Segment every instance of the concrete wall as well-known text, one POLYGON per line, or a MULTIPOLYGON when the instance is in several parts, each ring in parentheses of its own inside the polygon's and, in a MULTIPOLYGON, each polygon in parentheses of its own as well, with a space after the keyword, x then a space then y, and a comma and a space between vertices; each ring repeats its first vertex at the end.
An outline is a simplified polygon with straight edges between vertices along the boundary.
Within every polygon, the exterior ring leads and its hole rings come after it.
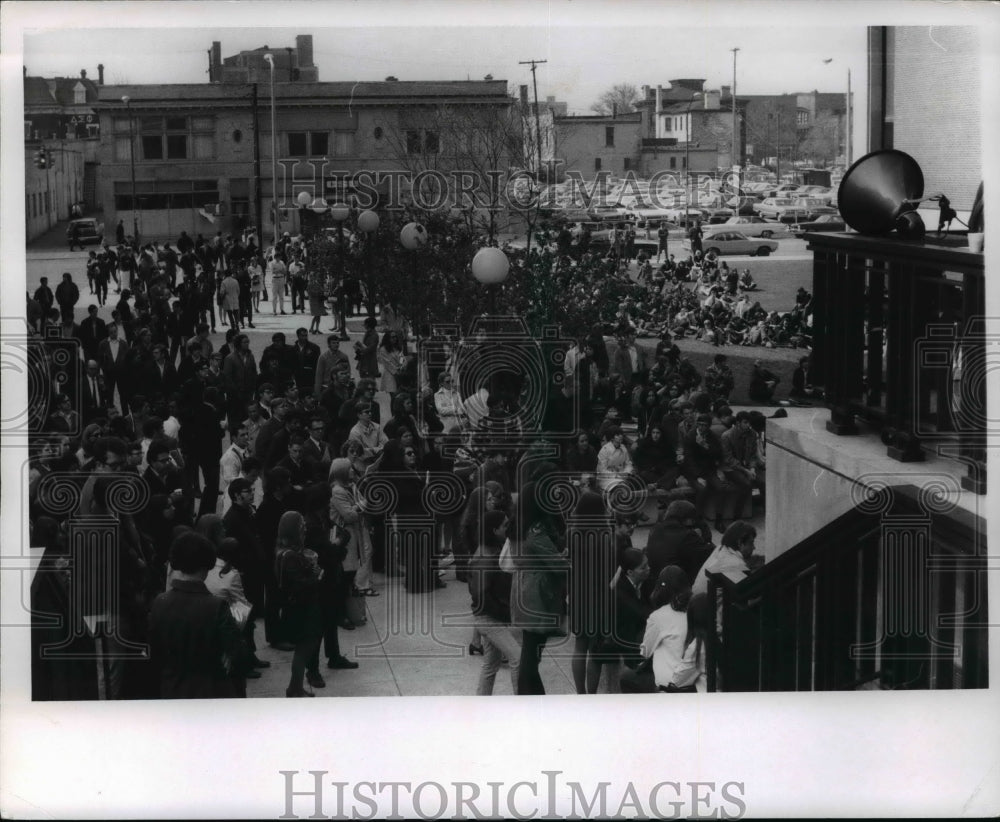
POLYGON ((909 485, 937 493, 959 507, 982 516, 984 499, 961 489, 960 479, 966 471, 963 463, 929 454, 923 463, 902 463, 886 457, 886 449, 875 432, 837 437, 824 428, 831 412, 824 408, 789 408, 787 418, 768 421, 766 432, 767 494, 765 559, 769 562, 849 510, 864 497, 865 489, 909 485))
POLYGON ((986 94, 996 94, 994 79, 981 75, 980 31, 972 27, 937 26, 932 29, 925 27, 894 27, 889 30, 888 59, 888 92, 891 96, 888 113, 893 121, 893 147, 911 154, 921 166, 925 181, 924 192, 943 191, 948 195, 954 208, 962 210, 971 208, 977 187, 982 179, 981 113, 984 109, 986 94))

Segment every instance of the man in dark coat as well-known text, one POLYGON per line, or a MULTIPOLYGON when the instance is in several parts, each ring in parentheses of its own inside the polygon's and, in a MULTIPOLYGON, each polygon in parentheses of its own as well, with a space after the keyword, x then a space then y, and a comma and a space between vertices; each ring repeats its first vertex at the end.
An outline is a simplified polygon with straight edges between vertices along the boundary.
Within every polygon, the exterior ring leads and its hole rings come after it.
POLYGON ((704 562, 714 549, 707 527, 698 517, 697 510, 692 503, 682 500, 675 500, 667 506, 665 518, 651 529, 646 548, 646 552, 650 565, 650 574, 644 586, 646 595, 651 593, 661 570, 670 565, 676 565, 682 568, 690 579, 694 579, 704 562))
POLYGON ((80 297, 80 293, 77 286, 73 281, 72 276, 68 271, 62 275, 62 280, 55 290, 55 300, 59 306, 62 319, 66 322, 72 322, 74 308, 80 297))
POLYGON ((79 331, 82 348, 86 359, 97 359, 99 343, 108 336, 107 325, 98 316, 98 306, 91 304, 88 308, 88 315, 79 325, 79 331))
MULTIPOLYGON (((99 343, 97 353, 97 360, 105 379, 105 385, 109 402, 113 396, 116 386, 124 373, 129 351, 129 345, 125 340, 120 338, 118 324, 113 322, 106 325, 107 337, 99 343)), ((121 409, 123 413, 129 412, 126 398, 122 397, 121 409)))
POLYGON ((198 534, 188 533, 179 537, 171 546, 169 558, 173 574, 168 591, 157 596, 152 605, 149 620, 150 659, 159 671, 160 698, 221 698, 246 695, 238 680, 239 671, 247 666, 249 653, 226 601, 211 594, 204 583, 208 573, 215 565, 215 551, 209 540, 198 534))
POLYGON ((199 468, 205 481, 198 516, 215 513, 218 500, 223 431, 220 423, 222 404, 222 393, 216 388, 210 386, 205 388, 201 404, 192 408, 183 423, 180 432, 180 444, 186 465, 191 466, 191 476, 196 479, 199 468))
POLYGON ((320 347, 308 339, 308 330, 300 327, 296 332, 296 342, 293 348, 295 359, 295 365, 293 375, 294 381, 301 391, 314 389, 315 385, 317 364, 320 357, 320 347))

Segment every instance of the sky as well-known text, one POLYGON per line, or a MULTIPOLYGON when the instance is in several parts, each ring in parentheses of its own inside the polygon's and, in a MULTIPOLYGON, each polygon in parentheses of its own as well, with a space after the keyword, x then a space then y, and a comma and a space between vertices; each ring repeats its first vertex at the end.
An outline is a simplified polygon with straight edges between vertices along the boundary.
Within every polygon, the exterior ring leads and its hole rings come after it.
MULTIPOLYGON (((848 69, 852 74, 855 108, 865 110, 866 32, 864 24, 844 25, 857 18, 850 14, 817 14, 818 4, 785 3, 773 14, 769 4, 752 4, 761 12, 748 13, 749 4, 660 2, 508 2, 394 2, 334 2, 321 4, 251 2, 76 4, 94 10, 86 14, 71 6, 58 15, 47 13, 61 3, 42 4, 24 23, 23 62, 33 76, 77 76, 82 68, 96 79, 98 62, 105 65, 105 83, 207 83, 207 52, 214 40, 221 41, 223 57, 265 45, 278 48, 295 45, 295 34, 312 34, 320 81, 381 80, 392 74, 402 80, 456 80, 493 78, 507 80, 512 92, 531 81, 530 68, 519 61, 545 60, 537 69, 538 95, 568 102, 570 113, 587 113, 602 92, 617 83, 667 85, 674 77, 704 78, 709 89, 733 83, 733 48, 737 46, 737 93, 846 92, 848 69)), ((859 118, 855 144, 863 144, 863 118, 859 118)), ((30 8, 35 4, 13 2, 4 4, 30 8)))

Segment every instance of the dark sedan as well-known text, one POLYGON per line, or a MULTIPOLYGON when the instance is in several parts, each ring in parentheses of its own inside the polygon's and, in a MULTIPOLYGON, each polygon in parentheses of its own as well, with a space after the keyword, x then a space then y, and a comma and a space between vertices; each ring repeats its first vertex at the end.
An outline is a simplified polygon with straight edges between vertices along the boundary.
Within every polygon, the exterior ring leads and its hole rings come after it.
POLYGON ((813 220, 804 222, 800 222, 792 226, 791 229, 794 233, 799 234, 806 232, 842 232, 846 230, 846 225, 843 219, 838 215, 822 215, 813 220))

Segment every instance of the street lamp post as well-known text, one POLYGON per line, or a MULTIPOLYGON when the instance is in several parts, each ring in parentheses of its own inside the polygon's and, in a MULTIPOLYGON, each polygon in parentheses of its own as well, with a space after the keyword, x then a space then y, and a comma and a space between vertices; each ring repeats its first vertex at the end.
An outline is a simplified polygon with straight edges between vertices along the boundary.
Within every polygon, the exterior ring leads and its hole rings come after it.
POLYGON ((737 124, 737 99, 736 94, 737 88, 736 83, 737 79, 736 68, 737 54, 740 49, 736 47, 730 50, 733 52, 733 72, 732 95, 732 127, 733 131, 732 154, 732 163, 734 175, 734 186, 738 197, 740 188, 739 179, 741 164, 738 154, 739 138, 739 134, 737 124))
POLYGON ((344 342, 350 338, 346 331, 346 270, 343 226, 350 213, 350 208, 345 204, 339 203, 331 206, 330 211, 331 218, 336 224, 338 232, 338 241, 340 264, 340 296, 338 301, 339 309, 340 339, 344 342))
POLYGON ((274 56, 270 53, 266 53, 263 59, 269 63, 270 69, 271 124, 272 205, 273 237, 274 246, 277 247, 279 236, 278 209, 278 196, 276 182, 277 155, 276 148, 276 118, 275 95, 275 67, 274 56))
POLYGON ((122 101, 125 105, 128 113, 129 129, 131 193, 133 232, 134 241, 138 244, 139 238, 137 219, 135 168, 134 145, 134 133, 133 118, 130 105, 130 98, 127 96, 122 96, 122 101))

